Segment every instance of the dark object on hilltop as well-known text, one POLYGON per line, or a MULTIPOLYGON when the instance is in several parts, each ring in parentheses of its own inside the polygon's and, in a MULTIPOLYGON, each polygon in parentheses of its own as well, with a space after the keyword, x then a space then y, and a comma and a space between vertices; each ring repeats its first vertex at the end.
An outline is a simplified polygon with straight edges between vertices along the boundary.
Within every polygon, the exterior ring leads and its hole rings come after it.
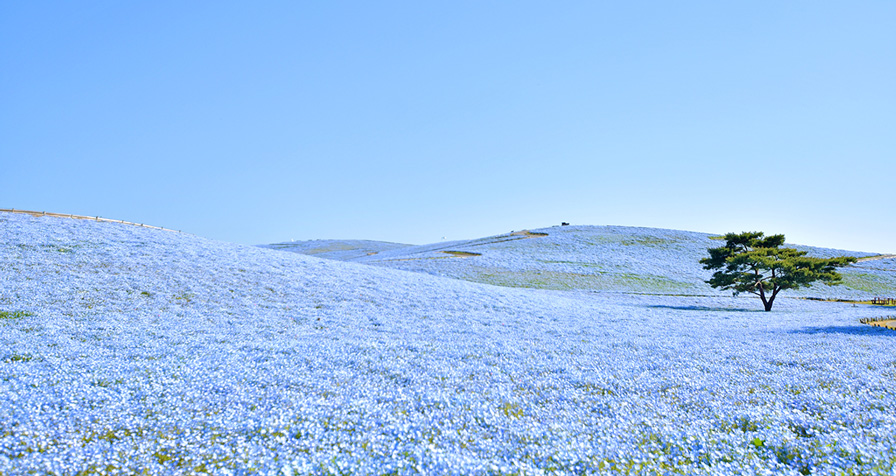
POLYGON ((749 292, 760 296, 766 311, 770 311, 773 303, 779 292, 786 289, 796 289, 809 286, 816 281, 821 281, 828 285, 840 284, 842 277, 835 269, 857 261, 855 257, 838 257, 829 259, 806 257, 807 252, 789 248, 780 248, 784 243, 785 235, 775 235, 764 237, 763 232, 745 232, 739 234, 731 233, 725 234, 726 246, 708 249, 710 257, 699 260, 706 270, 717 270, 708 282, 713 288, 730 289, 737 295, 742 292, 749 292))
POLYGON ((562 221, 561 226, 569 226, 569 223, 567 222, 563 222, 562 221))

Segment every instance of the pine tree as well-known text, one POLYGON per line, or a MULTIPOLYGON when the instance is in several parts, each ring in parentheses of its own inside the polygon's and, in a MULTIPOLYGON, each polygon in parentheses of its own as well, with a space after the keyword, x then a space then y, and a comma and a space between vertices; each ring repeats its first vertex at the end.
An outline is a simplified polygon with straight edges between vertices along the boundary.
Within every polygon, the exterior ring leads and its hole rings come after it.
POLYGON ((710 257, 699 260, 706 270, 717 270, 707 283, 716 288, 733 290, 735 295, 745 291, 760 296, 766 312, 770 311, 774 301, 781 290, 805 288, 817 280, 829 285, 841 284, 842 276, 834 269, 857 261, 855 257, 817 258, 805 256, 807 252, 789 248, 781 248, 785 240, 784 235, 772 235, 767 237, 761 232, 745 232, 739 234, 731 233, 725 234, 726 246, 708 249, 710 257))

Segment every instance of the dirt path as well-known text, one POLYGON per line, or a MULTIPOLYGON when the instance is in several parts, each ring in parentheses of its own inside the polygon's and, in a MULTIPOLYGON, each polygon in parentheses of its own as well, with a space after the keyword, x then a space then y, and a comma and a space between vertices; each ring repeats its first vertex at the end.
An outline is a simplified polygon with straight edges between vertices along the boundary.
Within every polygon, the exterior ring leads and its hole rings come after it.
POLYGON ((520 231, 512 232, 508 235, 513 236, 521 236, 527 238, 539 237, 544 236, 548 236, 548 233, 536 232, 532 232, 528 230, 522 230, 520 231))
POLYGON ((896 330, 896 320, 884 320, 880 321, 869 322, 868 324, 874 326, 878 327, 882 327, 894 330, 896 330))
POLYGON ((69 214, 63 214, 48 212, 10 209, 0 209, 0 212, 28 214, 37 217, 47 216, 54 217, 89 220, 96 221, 116 223, 131 225, 160 230, 176 232, 180 232, 180 230, 176 230, 139 223, 130 222, 99 217, 100 216, 85 216, 69 214))
POLYGON ((877 260, 888 259, 896 258, 896 254, 887 254, 883 255, 880 255, 865 257, 857 259, 857 262, 861 262, 877 260))

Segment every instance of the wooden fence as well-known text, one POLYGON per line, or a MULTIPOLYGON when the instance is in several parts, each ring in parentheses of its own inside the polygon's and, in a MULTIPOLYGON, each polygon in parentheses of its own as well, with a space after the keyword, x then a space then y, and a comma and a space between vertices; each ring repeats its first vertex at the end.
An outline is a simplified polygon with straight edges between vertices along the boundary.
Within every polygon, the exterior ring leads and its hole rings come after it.
POLYGON ((41 211, 20 210, 12 209, 0 209, 0 212, 16 213, 27 214, 38 217, 43 216, 59 217, 66 218, 90 220, 95 221, 117 223, 138 226, 146 228, 176 232, 180 232, 180 230, 176 230, 139 223, 130 222, 119 220, 105 218, 97 216, 85 216, 69 214, 64 214, 41 211))
POLYGON ((882 298, 876 297, 871 300, 872 305, 873 304, 878 305, 896 305, 896 298, 882 298))

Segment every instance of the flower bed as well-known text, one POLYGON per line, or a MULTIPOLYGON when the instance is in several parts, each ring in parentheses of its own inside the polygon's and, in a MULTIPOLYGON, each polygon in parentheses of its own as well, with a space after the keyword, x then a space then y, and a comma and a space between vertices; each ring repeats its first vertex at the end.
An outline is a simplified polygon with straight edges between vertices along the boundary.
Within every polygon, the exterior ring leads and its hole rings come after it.
POLYGON ((26 473, 271 474, 575 474, 584 473, 776 474, 827 473, 888 474, 896 462, 896 371, 892 332, 859 324, 857 319, 878 315, 879 308, 784 298, 771 314, 756 310, 753 300, 743 298, 604 295, 503 288, 213 241, 193 236, 106 223, 0 213, 0 311, 0 377, 0 474, 26 473))

